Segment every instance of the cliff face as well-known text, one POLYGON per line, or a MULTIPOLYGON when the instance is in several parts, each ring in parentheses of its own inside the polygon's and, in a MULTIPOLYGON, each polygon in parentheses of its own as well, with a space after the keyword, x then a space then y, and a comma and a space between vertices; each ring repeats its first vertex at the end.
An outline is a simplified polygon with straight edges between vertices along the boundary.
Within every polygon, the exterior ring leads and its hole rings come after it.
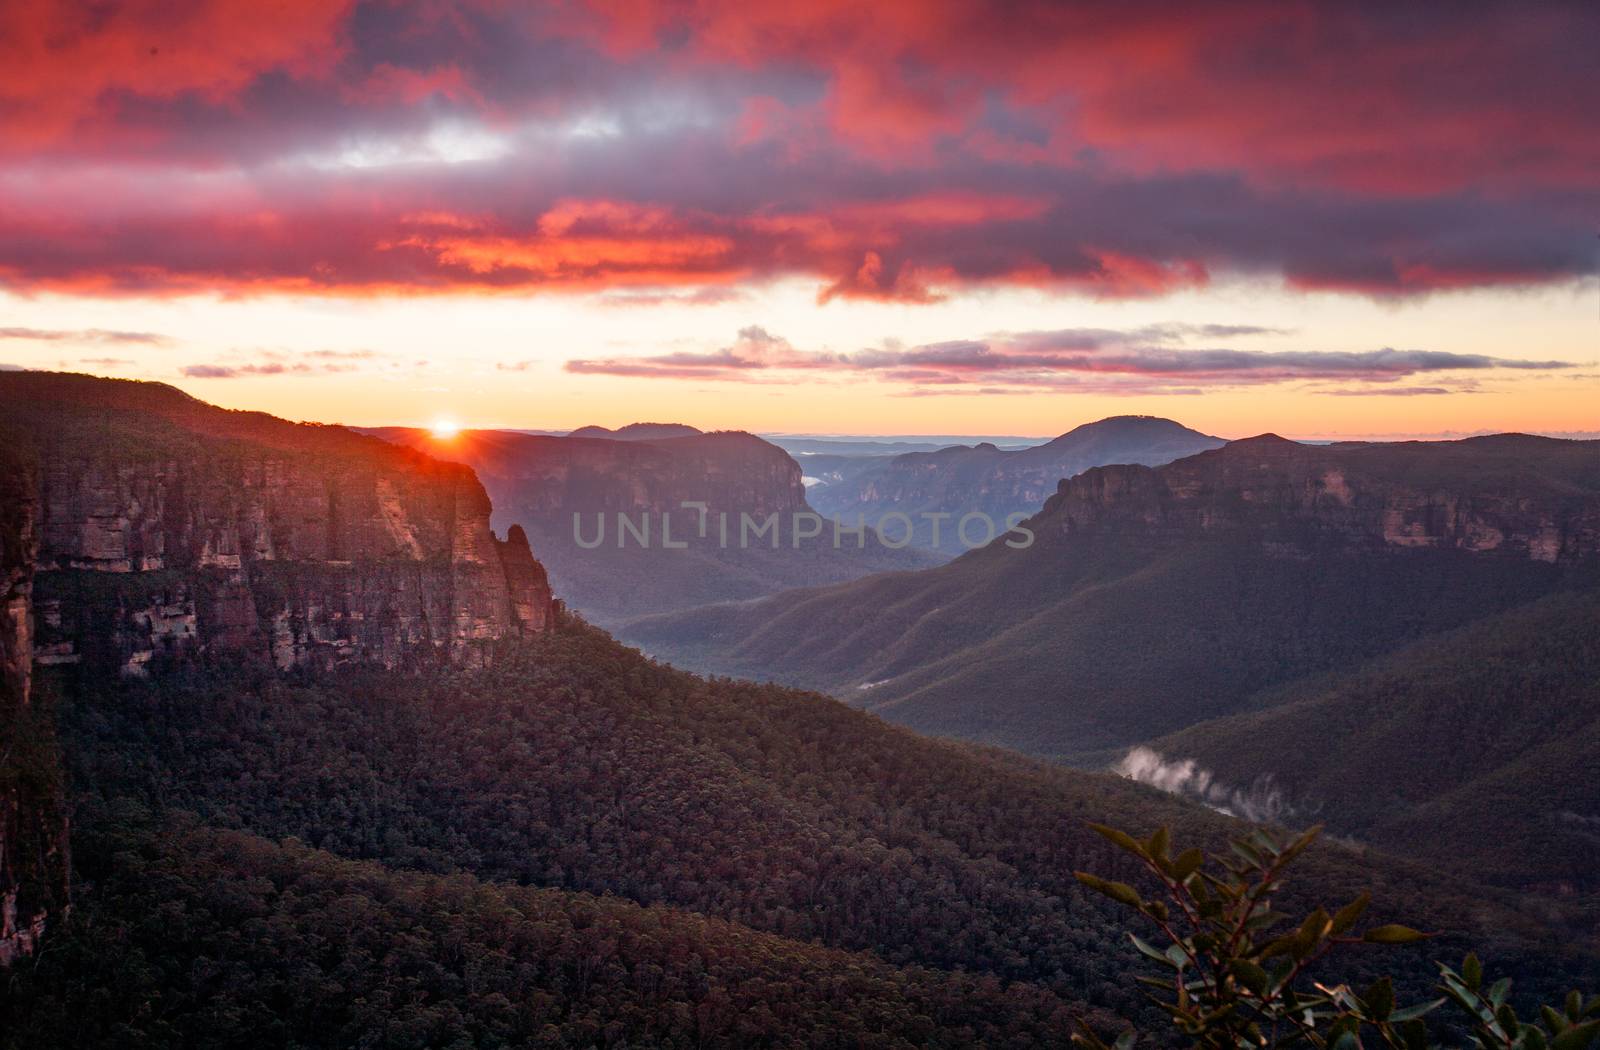
POLYGON ((0 967, 27 956, 68 902, 67 825, 51 718, 32 701, 34 666, 81 665, 89 672, 144 677, 172 664, 222 658, 289 669, 371 661, 391 668, 484 661, 494 640, 548 630, 556 612, 547 578, 520 528, 500 540, 491 532, 489 497, 470 469, 429 459, 353 433, 212 408, 165 386, 36 373, 0 373, 0 742, 0 967))
POLYGON ((208 407, 169 388, 23 373, 0 380, 0 398, 22 413, 47 404, 51 417, 35 426, 40 502, 36 658, 42 665, 81 662, 140 676, 166 661, 216 656, 255 658, 283 669, 364 660, 398 668, 439 661, 477 662, 493 640, 547 629, 554 613, 549 586, 524 537, 495 538, 488 495, 469 468, 428 459, 337 428, 312 427, 208 407))
POLYGON ((1542 562, 1568 562, 1600 550, 1600 442, 1566 442, 1516 435, 1438 443, 1308 446, 1269 436, 1243 441, 1157 469, 1134 466, 1106 466, 1063 481, 1037 521, 1044 531, 1061 536, 1112 531, 1173 539, 1229 530, 1255 530, 1273 552, 1293 556, 1328 543, 1369 550, 1430 548, 1503 553, 1542 562))
POLYGON ((0 450, 0 742, 0 935, 0 969, 32 953, 48 925, 67 905, 67 831, 50 720, 35 709, 32 697, 32 599, 34 559, 37 547, 39 505, 31 466, 12 449, 0 450))
POLYGON ((496 527, 525 530, 564 599, 593 622, 613 629, 634 617, 700 605, 747 599, 789 588, 853 579, 879 571, 921 567, 931 561, 919 551, 889 549, 875 539, 844 537, 835 545, 832 527, 818 522, 819 531, 799 538, 795 517, 811 515, 799 465, 779 448, 751 434, 732 432, 644 438, 662 428, 649 425, 604 438, 560 437, 491 430, 466 430, 444 439, 413 428, 380 428, 368 432, 402 447, 471 466, 493 497, 496 527), (741 538, 743 515, 758 525, 775 516, 778 522, 764 538, 741 538), (624 533, 623 519, 639 532, 624 533))
POLYGON ((800 468, 784 451, 754 436, 735 432, 692 435, 648 440, 542 436, 503 431, 466 431, 447 439, 435 439, 428 431, 385 427, 371 433, 437 457, 469 464, 483 479, 494 499, 496 523, 527 522, 546 517, 558 518, 569 531, 571 513, 624 512, 683 513, 683 502, 702 502, 712 509, 756 514, 785 513, 807 509, 800 468))
MULTIPOLYGON (((943 513, 954 519, 978 511, 1001 523, 1011 514, 1032 515, 1055 491, 1060 480, 1106 463, 1161 464, 1219 446, 1222 442, 1168 420, 1142 417, 1115 417, 1080 427, 1048 443, 1029 449, 1006 451, 988 443, 901 455, 841 482, 816 489, 811 496, 821 510, 853 520, 858 512, 873 522, 892 511, 906 514, 943 513)), ((953 527, 943 529, 939 546, 954 554, 963 549, 953 527)), ((914 541, 931 546, 931 529, 923 525, 913 532, 914 541)))

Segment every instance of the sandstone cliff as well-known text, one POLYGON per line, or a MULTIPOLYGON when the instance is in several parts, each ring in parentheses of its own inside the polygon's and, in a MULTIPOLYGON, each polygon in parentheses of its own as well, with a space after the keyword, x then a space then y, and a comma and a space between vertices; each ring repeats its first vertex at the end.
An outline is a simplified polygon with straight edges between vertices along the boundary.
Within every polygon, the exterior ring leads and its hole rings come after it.
POLYGON ((1549 563, 1572 561, 1600 550, 1600 442, 1571 442, 1515 434, 1448 442, 1308 446, 1266 434, 1156 469, 1134 466, 1105 466, 1063 481, 1035 523, 1041 531, 1066 536, 1112 531, 1178 540, 1226 530, 1257 532, 1271 551, 1291 557, 1327 544, 1374 551, 1427 548, 1499 553, 1549 563))
POLYGON ((48 716, 36 710, 32 696, 32 595, 39 506, 31 462, 17 450, 14 433, 0 431, 8 445, 0 448, 0 968, 32 953, 48 924, 63 912, 67 902, 67 835, 53 734, 48 716))
POLYGON ((500 541, 491 530, 489 497, 470 469, 429 459, 338 428, 297 425, 258 414, 223 412, 164 386, 22 372, 0 377, 0 405, 15 418, 32 416, 40 506, 36 658, 42 665, 87 662, 137 676, 165 661, 224 656, 262 660, 283 669, 366 660, 394 668, 442 660, 477 662, 494 640, 547 629, 554 611, 548 582, 520 532, 500 541))
POLYGON ((34 667, 75 664, 87 673, 143 677, 180 662, 235 660, 286 670, 366 661, 392 668, 484 661, 496 640, 548 630, 556 610, 544 569, 518 527, 501 540, 490 530, 490 498, 471 471, 338 428, 298 425, 259 414, 221 411, 166 386, 37 373, 0 374, 0 967, 28 955, 68 902, 67 826, 51 717, 32 700, 34 667))
POLYGON ((496 524, 557 517, 570 529, 570 513, 664 511, 680 513, 683 501, 703 502, 711 509, 758 514, 795 512, 807 509, 800 468, 784 451, 748 433, 727 432, 646 439, 615 440, 601 437, 556 437, 504 431, 471 430, 440 440, 426 431, 407 428, 383 428, 368 431, 389 441, 472 466, 494 497, 496 524))
POLYGON ((853 520, 859 513, 872 523, 893 512, 913 517, 912 542, 957 554, 965 549, 954 524, 964 515, 980 512, 999 524, 1015 513, 1019 518, 1033 514, 1056 489, 1060 480, 1104 464, 1123 463, 1157 465, 1220 446, 1222 442, 1167 419, 1123 415, 1086 424, 1042 445, 1008 452, 989 443, 898 455, 866 468, 841 472, 838 480, 820 485, 807 494, 821 511, 853 520), (935 543, 933 526, 922 518, 930 513, 950 516, 935 543))
POLYGON ((846 536, 835 546, 831 526, 797 540, 796 516, 812 517, 799 465, 782 449, 746 432, 722 432, 647 438, 663 427, 645 424, 608 437, 552 436, 493 430, 466 430, 444 438, 414 428, 379 428, 366 432, 429 455, 470 465, 491 493, 496 528, 522 527, 564 599, 591 622, 613 629, 632 617, 723 601, 748 599, 792 587, 854 579, 879 571, 922 567, 933 560, 918 550, 890 550, 873 537, 860 543, 846 536), (758 522, 776 516, 782 543, 740 541, 741 515, 758 522), (638 527, 649 540, 626 539, 620 519, 638 527))

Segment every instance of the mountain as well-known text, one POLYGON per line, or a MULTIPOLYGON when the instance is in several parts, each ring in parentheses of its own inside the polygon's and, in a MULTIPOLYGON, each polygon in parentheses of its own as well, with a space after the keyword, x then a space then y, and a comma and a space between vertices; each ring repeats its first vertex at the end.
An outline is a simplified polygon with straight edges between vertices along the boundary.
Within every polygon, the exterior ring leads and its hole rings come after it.
POLYGON ((1565 895, 1600 892, 1600 782, 1592 775, 1600 738, 1600 602, 1593 591, 1559 593, 1422 641, 1351 672, 1300 683, 1257 700, 1259 709, 1195 725, 1157 740, 1125 764, 1148 780, 1200 798, 1225 801, 1240 786, 1271 791, 1286 816, 1325 821, 1337 832, 1444 865, 1470 863, 1479 876, 1516 888, 1565 895))
MULTIPOLYGON (((800 459, 816 455, 889 458, 907 453, 936 451, 972 439, 964 437, 931 435, 911 437, 886 436, 878 437, 835 435, 769 434, 762 437, 800 459)), ((996 436, 980 439, 1006 448, 1030 447, 1043 443, 1040 439, 1017 436, 996 436)))
POLYGON ((1000 542, 928 571, 875 576, 854 583, 640 621, 628 627, 626 638, 689 667, 760 676, 827 690, 914 728, 1088 761, 1208 719, 1249 710, 1259 694, 1300 678, 1353 668, 1432 634, 1454 629, 1565 589, 1594 587, 1600 538, 1600 444, 1509 435, 1452 442, 1308 447, 1271 436, 1242 441, 1161 467, 1115 466, 1094 469, 1067 480, 1028 526, 1036 539, 1021 550, 1000 542))
POLYGON ((162 667, 230 659, 285 669, 374 662, 393 667, 481 661, 494 640, 549 629, 556 610, 545 576, 520 531, 498 540, 490 530, 488 498, 471 473, 338 428, 300 426, 262 415, 218 410, 165 385, 33 372, 4 372, 0 374, 0 573, 6 615, 0 623, 0 723, 7 746, 0 768, 0 965, 32 952, 49 924, 66 912, 68 877, 66 825, 51 718, 34 704, 35 669, 78 665, 97 674, 142 677, 162 667))
POLYGON ((140 675, 152 661, 197 659, 238 652, 285 668, 373 660, 390 665, 419 660, 473 661, 496 639, 546 629, 553 618, 551 588, 519 530, 500 540, 491 532, 489 497, 471 471, 340 428, 292 424, 262 414, 218 410, 165 385, 46 373, 0 373, 0 409, 34 456, 39 518, 33 601, 38 613, 36 660, 44 665, 90 661, 140 675))
POLYGON ((920 552, 887 548, 871 536, 842 535, 836 546, 832 526, 821 522, 807 503, 799 466, 780 449, 746 432, 723 432, 646 440, 539 436, 507 431, 468 430, 442 440, 426 430, 384 427, 366 433, 473 467, 495 502, 494 524, 525 529, 563 599, 595 623, 612 625, 637 616, 762 595, 809 583, 845 581, 882 570, 923 567, 933 560, 920 552), (774 516, 777 524, 762 535, 756 531, 774 516))
MULTIPOLYGON (((1085 424, 1045 444, 1008 452, 989 442, 896 456, 870 464, 829 464, 812 473, 825 483, 813 486, 808 495, 821 512, 853 522, 859 515, 874 525, 890 514, 906 516, 914 528, 909 532, 915 545, 955 554, 986 541, 987 533, 974 522, 963 539, 961 521, 968 514, 982 514, 996 524, 996 532, 1005 532, 1007 519, 1030 517, 1055 490, 1059 481, 1093 467, 1116 463, 1157 465, 1220 446, 1223 442, 1162 418, 1123 415, 1085 424), (945 516, 937 522, 928 515, 945 516)), ((894 539, 906 533, 900 521, 885 527, 894 539)))
MULTIPOLYGON (((1120 914, 1075 883, 1081 867, 1132 876, 1113 848, 1084 825, 1102 819, 1142 830, 1170 823, 1184 840, 1215 847, 1242 825, 1206 809, 1123 779, 916 735, 817 695, 745 682, 709 681, 646 660, 551 604, 543 629, 509 628, 466 649, 427 633, 401 636, 404 650, 361 642, 343 658, 284 661, 253 645, 223 644, 209 629, 207 603, 195 603, 197 639, 125 672, 127 662, 89 657, 114 649, 131 579, 176 573, 176 583, 232 573, 251 593, 258 618, 285 601, 341 595, 349 568, 371 561, 400 574, 371 576, 375 590, 424 567, 394 547, 402 524, 421 539, 438 522, 404 499, 380 527, 358 512, 397 463, 471 508, 449 518, 472 539, 446 551, 422 549, 445 568, 487 530, 460 469, 338 430, 225 412, 138 384, 100 387, 36 376, 15 409, 55 421, 6 475, 5 565, 15 594, 28 570, 32 526, 16 524, 37 483, 44 527, 32 567, 38 591, 49 578, 77 580, 78 661, 47 661, 32 672, 30 708, 59 726, 57 797, 15 792, 30 785, 14 746, 3 757, 0 799, 26 799, 23 823, 46 824, 66 857, 63 802, 71 807, 72 911, 48 911, 42 952, 5 976, 0 1045, 1018 1045, 1059 1042, 1075 1017, 1109 1031, 1109 1013, 1148 1016, 1124 973, 1134 963, 1120 914), (52 462, 131 480, 105 491, 95 522, 120 522, 98 559, 64 570, 51 541, 52 462), (292 527, 306 522, 285 502, 252 485, 257 465, 272 479, 319 472, 336 511, 310 517, 320 543, 357 537, 331 560, 292 527), (196 539, 262 509, 238 568, 197 564, 196 539), (268 588, 271 564, 294 556, 300 592, 268 588), (226 465, 238 481, 220 490, 211 473, 226 465)), ((1438 951, 1456 951, 1468 939, 1538 996, 1595 966, 1564 924, 1575 920, 1449 874, 1325 842, 1286 903, 1377 893, 1375 916, 1447 932, 1438 951)), ((1352 966, 1352 979, 1398 970, 1409 995, 1432 979, 1421 955, 1386 956, 1352 966)), ((450 599, 483 609, 509 584, 484 571, 428 581, 483 589, 450 599)), ((57 612, 36 602, 10 621, 7 654, 57 612)), ((43 872, 42 857, 12 857, 0 872, 43 872)), ((25 886, 16 900, 44 901, 49 886, 25 886)))
POLYGON ((640 422, 626 425, 615 430, 595 425, 585 426, 570 432, 567 436, 580 439, 591 438, 632 441, 649 441, 698 435, 702 433, 698 428, 685 424, 640 422))

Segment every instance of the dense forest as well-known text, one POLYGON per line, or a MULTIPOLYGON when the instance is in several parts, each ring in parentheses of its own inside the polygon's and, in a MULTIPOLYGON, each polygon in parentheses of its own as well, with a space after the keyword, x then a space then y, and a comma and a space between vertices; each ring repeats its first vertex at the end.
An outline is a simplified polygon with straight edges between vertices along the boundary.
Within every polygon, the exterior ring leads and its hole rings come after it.
MULTIPOLYGON (((183 1041, 201 1044, 237 1019, 279 1011, 276 1045, 338 1045, 337 1030, 372 1031, 374 1002, 416 1004, 416 1029, 377 1045, 450 1045, 437 1031, 484 1045, 548 1036, 575 1045, 673 1045, 708 997, 726 1004, 757 996, 740 976, 768 972, 746 956, 793 952, 799 985, 862 968, 860 1024, 872 1018, 928 1018, 879 1028, 914 1046, 1028 1041, 1073 1013, 1150 1019, 1128 972, 1136 960, 1114 906, 1077 887, 1074 869, 1131 870, 1085 823, 1104 819, 1142 828, 1170 822, 1219 847, 1235 822, 1131 783, 914 735, 811 693, 687 675, 651 662, 576 621, 537 641, 508 643, 492 669, 409 676, 362 670, 287 678, 226 664, 178 670, 151 682, 114 683, 69 671, 44 677, 39 695, 59 718, 75 800, 78 913, 38 966, 13 976, 6 1031, 36 1033, 16 1046, 71 1045, 60 1006, 93 986, 107 989, 73 1020, 160 1043, 163 1024, 184 1027, 183 1041), (675 939, 716 938, 724 976, 623 1010, 619 1028, 596 1036, 583 1018, 614 1015, 586 999, 536 1010, 533 988, 564 1001, 573 958, 527 972, 513 931, 464 937, 416 902, 455 893, 462 924, 539 902, 553 923, 663 924, 675 939), (298 980, 365 989, 322 1014, 280 1009, 298 980), (995 1004, 987 1036, 951 1001, 975 986, 995 1004), (492 1003, 496 989, 517 1005, 499 1014, 464 1005, 457 989, 480 978, 492 1003), (451 953, 465 941, 501 946, 488 967, 451 953), (405 955, 431 959, 424 974, 408 970, 405 955)), ((1524 976, 1529 995, 1560 990, 1595 964, 1562 940, 1537 907, 1371 853, 1327 843, 1307 856, 1301 904, 1375 891, 1374 918, 1441 931, 1450 950, 1471 943, 1524 976)), ((758 1022, 773 1046, 831 1029, 829 993, 796 990, 797 1013, 758 1022)), ((1432 971, 1424 956, 1404 954, 1355 964, 1398 970, 1406 988, 1424 988, 1432 971)), ((595 990, 596 1000, 641 993, 625 962, 595 990)), ((679 966, 642 948, 650 973, 679 966)), ((727 1028, 713 1028, 731 1046, 758 1042, 727 1028)))
POLYGON ((600 1046, 729 1047, 1025 1047, 1063 1044, 1077 1011, 1046 991, 985 976, 890 966, 868 954, 851 954, 762 934, 730 922, 612 898, 483 882, 469 875, 428 876, 343 860, 291 840, 279 846, 248 834, 207 829, 177 819, 158 825, 142 807, 124 802, 113 819, 78 837, 83 902, 74 922, 27 971, 11 976, 0 1012, 0 1047, 115 1046, 452 1048, 600 1046))
POLYGON ((1468 862, 1478 877, 1509 886, 1594 894, 1600 887, 1600 784, 1592 774, 1600 752, 1600 595, 1578 591, 1561 593, 1412 646, 1357 671, 1312 678, 1261 696, 1258 710, 1197 725, 1152 743, 1162 754, 1196 760, 1222 782, 1247 783, 1266 773, 1301 818, 1326 821, 1330 828, 1446 866, 1468 862), (1337 751, 1324 746, 1330 736, 1341 741, 1337 751))

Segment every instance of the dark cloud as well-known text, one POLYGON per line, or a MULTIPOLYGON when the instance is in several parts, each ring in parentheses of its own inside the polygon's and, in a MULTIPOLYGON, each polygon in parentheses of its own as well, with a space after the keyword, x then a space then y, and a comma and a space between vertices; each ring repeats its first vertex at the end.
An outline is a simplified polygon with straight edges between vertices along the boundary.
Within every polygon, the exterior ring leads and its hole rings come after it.
POLYGON ((1383 387, 1323 390, 1318 392, 1332 396, 1362 397, 1371 396, 1386 396, 1403 397, 1439 395, 1474 392, 1472 387, 1403 386, 1405 387, 1383 387))
MULTIPOLYGON (((451 5, 222 0, 87 9, 64 0, 0 6, 0 286, 90 293, 281 292, 342 294, 514 289, 597 290, 614 306, 727 301, 742 283, 796 274, 815 281, 819 297, 929 302, 973 285, 1031 285, 1103 297, 1157 296, 1239 274, 1384 297, 1569 280, 1591 272, 1600 115, 1589 102, 1599 9, 1568 5, 1394 11, 1379 5, 1197 4, 1073 5, 764 5, 715 0, 694 4, 451 5)), ((1200 328, 1189 337, 1228 342, 1260 332, 1200 328)))
MULTIPOLYGON (((744 381, 770 371, 869 375, 884 381, 933 391, 953 387, 993 390, 1000 383, 1009 388, 1072 390, 1087 393, 1191 393, 1206 387, 1313 381, 1353 381, 1380 384, 1420 375, 1500 370, 1549 372, 1572 368, 1572 363, 1437 351, 1385 348, 1369 351, 1271 351, 1155 345, 1225 328, 1239 328, 1249 335, 1265 331, 1251 326, 1160 325, 1128 330, 1086 329, 1000 333, 977 340, 959 340, 909 347, 890 345, 843 353, 803 351, 758 327, 742 329, 736 342, 718 350, 568 361, 568 372, 634 377, 744 381)), ((1392 387, 1368 391, 1363 388, 1324 391, 1345 394, 1434 392, 1420 387, 1392 387)))
POLYGON ((112 344, 136 344, 152 346, 170 345, 174 340, 156 333, 97 329, 69 330, 30 328, 26 327, 0 327, 0 339, 58 342, 70 342, 112 344))
POLYGON ((363 363, 380 357, 375 351, 321 349, 294 353, 272 350, 259 351, 238 363, 222 362, 200 363, 181 367, 178 372, 186 378, 207 379, 230 379, 255 376, 307 375, 347 373, 355 370, 363 363))

